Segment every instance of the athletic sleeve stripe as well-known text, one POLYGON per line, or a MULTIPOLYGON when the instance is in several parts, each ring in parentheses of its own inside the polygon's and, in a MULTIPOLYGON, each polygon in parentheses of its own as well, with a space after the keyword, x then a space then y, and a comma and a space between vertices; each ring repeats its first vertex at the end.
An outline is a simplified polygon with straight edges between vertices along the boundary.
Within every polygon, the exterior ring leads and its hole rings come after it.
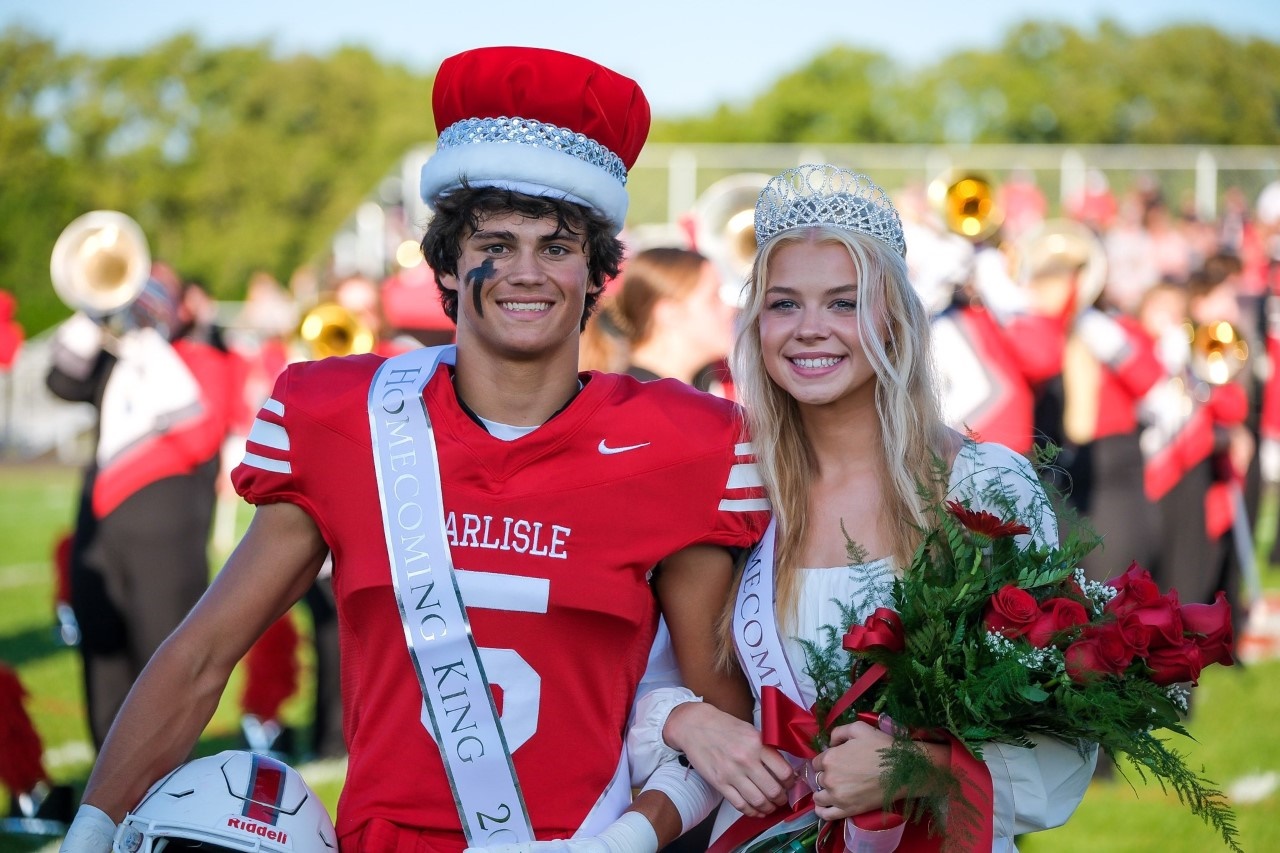
POLYGON ((273 398, 268 398, 264 403, 262 408, 278 416, 283 417, 284 415, 284 407, 282 403, 273 398))
POLYGON ((754 450, 752 444, 749 442, 743 442, 735 444, 734 451, 735 456, 744 457, 750 457, 754 458, 754 450))
POLYGON ((739 499, 726 499, 721 500, 719 504, 719 510, 727 512, 753 512, 766 511, 770 510, 770 502, 765 498, 739 499))
POLYGON ((758 488, 764 486, 758 469, 755 464, 736 464, 731 467, 726 488, 733 489, 758 488))
POLYGON ((287 452, 290 448, 289 435, 283 426, 265 421, 258 417, 253 423, 248 441, 273 449, 287 452))
POLYGON ((291 464, 287 461, 268 458, 247 451, 242 462, 245 465, 276 473, 291 474, 291 464))

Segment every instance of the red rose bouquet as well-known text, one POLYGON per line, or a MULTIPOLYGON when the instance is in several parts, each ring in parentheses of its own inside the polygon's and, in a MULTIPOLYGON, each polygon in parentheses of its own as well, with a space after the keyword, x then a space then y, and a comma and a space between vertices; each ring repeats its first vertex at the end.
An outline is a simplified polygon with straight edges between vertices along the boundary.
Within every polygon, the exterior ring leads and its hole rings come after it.
MULTIPOLYGON (((1134 767, 1144 779, 1149 773, 1238 850, 1234 817, 1221 792, 1191 769, 1160 733, 1187 734, 1180 721, 1187 708, 1186 683, 1194 684, 1206 665, 1233 663, 1230 608, 1221 592, 1213 604, 1180 604, 1176 589, 1162 593, 1145 570, 1135 564, 1105 584, 1086 580, 1078 562, 1098 543, 1084 531, 1056 547, 1022 546, 1014 538, 1029 531, 1016 507, 998 501, 999 514, 972 509, 965 502, 949 501, 934 508, 936 523, 893 588, 891 604, 854 625, 853 608, 844 609, 845 628, 828 628, 828 644, 806 644, 808 670, 819 690, 814 714, 823 733, 860 715, 893 732, 894 743, 883 752, 882 781, 885 791, 909 790, 914 796, 902 804, 910 820, 929 821, 950 840, 980 836, 978 808, 956 808, 968 798, 956 773, 932 765, 918 741, 939 735, 980 761, 984 743, 999 742, 1034 747, 1032 736, 1050 736, 1088 748, 1094 743, 1134 767)), ((826 735, 819 733, 814 748, 824 748, 826 735)))

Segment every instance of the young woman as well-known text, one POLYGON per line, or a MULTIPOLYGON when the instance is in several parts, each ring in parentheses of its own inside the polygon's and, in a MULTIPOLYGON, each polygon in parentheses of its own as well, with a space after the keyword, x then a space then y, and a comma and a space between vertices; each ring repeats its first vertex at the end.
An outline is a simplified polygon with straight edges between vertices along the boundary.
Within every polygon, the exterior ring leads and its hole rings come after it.
MULTIPOLYGON (((830 166, 804 166, 775 177, 762 193, 756 209, 757 255, 733 360, 735 386, 746 408, 752 441, 774 512, 775 548, 760 555, 774 566, 772 574, 745 572, 740 593, 726 617, 726 649, 735 646, 757 696, 765 680, 751 653, 762 632, 774 631, 804 705, 814 702, 814 685, 806 673, 802 639, 821 642, 823 625, 844 629, 836 601, 854 605, 858 621, 889 601, 891 582, 919 543, 929 500, 963 498, 974 508, 1001 509, 1012 501, 1038 542, 1056 541, 1056 522, 1029 462, 1003 446, 971 442, 942 424, 933 383, 928 316, 908 281, 901 225, 888 196, 867 177, 830 166), (772 586, 776 612, 751 614, 772 586), (846 534, 866 557, 850 566, 846 534)), ((787 803, 787 793, 807 771, 799 760, 763 745, 758 730, 703 702, 677 703, 661 727, 664 739, 726 796, 717 832, 739 815, 763 815, 787 803)), ((1094 756, 1046 737, 1033 750, 992 743, 983 753, 994 786, 994 850, 1012 850, 1015 834, 1058 825, 1076 808, 1091 778, 1094 756)), ((811 762, 817 816, 830 821, 881 807, 880 753, 891 737, 863 722, 836 728, 829 748, 811 762)))

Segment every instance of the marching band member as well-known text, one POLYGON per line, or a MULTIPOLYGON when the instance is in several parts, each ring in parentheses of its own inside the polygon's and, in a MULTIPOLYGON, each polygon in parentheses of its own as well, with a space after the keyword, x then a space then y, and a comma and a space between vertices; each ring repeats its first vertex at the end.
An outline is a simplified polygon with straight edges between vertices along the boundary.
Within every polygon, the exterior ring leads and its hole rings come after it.
MULTIPOLYGON (((1191 277, 1188 286, 1188 317, 1199 339, 1210 342, 1193 348, 1193 365, 1202 365, 1191 372, 1212 416, 1214 442, 1210 460, 1212 479, 1206 494, 1206 531, 1216 554, 1212 564, 1213 589, 1224 589, 1231 604, 1236 632, 1243 632, 1247 611, 1241 572, 1257 572, 1253 565, 1252 513, 1249 507, 1250 478, 1256 483, 1258 472, 1255 455, 1257 441, 1249 422, 1256 385, 1249 369, 1253 363, 1245 339, 1235 340, 1243 326, 1234 276, 1215 264, 1191 277)), ((1208 598, 1190 600, 1209 602, 1208 598)))
POLYGON ((78 312, 57 329, 47 385, 61 399, 92 403, 98 410, 96 454, 86 470, 74 534, 70 568, 72 605, 79 625, 90 733, 101 748, 111 723, 150 657, 192 608, 208 584, 209 568, 207 553, 221 450, 234 410, 233 363, 224 350, 186 334, 195 326, 181 305, 182 283, 170 268, 157 263, 140 294, 127 309, 132 320, 111 344, 103 325, 78 312))
POLYGON ((668 376, 710 391, 708 386, 696 384, 708 367, 727 358, 732 343, 734 308, 721 299, 721 278, 716 265, 697 252, 673 247, 656 247, 639 252, 627 260, 619 285, 602 300, 601 311, 588 322, 583 341, 584 368, 623 372, 645 382, 668 376), (586 357, 591 351, 593 363, 586 357))
POLYGON ((1001 444, 1022 455, 1028 455, 1037 441, 1035 430, 1035 392, 1042 383, 1059 374, 1070 308, 1065 294, 1019 287, 1007 273, 1005 255, 995 248, 984 248, 977 253, 972 278, 959 290, 955 302, 933 320, 934 353, 938 365, 944 417, 949 426, 985 441, 1001 444))
POLYGON ((1092 304, 1100 293, 1106 272, 1106 255, 1102 244, 1086 226, 1062 219, 1029 236, 1023 248, 1030 289, 1041 292, 1057 290, 1064 301, 1076 307, 1064 348, 1061 374, 1040 387, 1037 402, 1038 431, 1060 450, 1054 468, 1067 476, 1061 486, 1068 502, 1087 518, 1103 543, 1081 562, 1090 578, 1101 581, 1114 576, 1117 568, 1135 560, 1146 566, 1154 554, 1156 531, 1155 513, 1143 494, 1143 459, 1139 439, 1137 403, 1164 374, 1151 341, 1136 320, 1122 314, 1102 311, 1092 304))
POLYGON ((1177 587, 1186 602, 1209 601, 1216 587, 1216 572, 1205 572, 1213 553, 1207 530, 1205 497, 1213 480, 1211 460, 1214 447, 1214 417, 1202 388, 1190 372, 1191 351, 1187 333, 1187 291, 1180 285, 1161 283, 1148 288, 1140 300, 1137 318, 1152 340, 1166 375, 1147 392, 1139 406, 1141 429, 1140 442, 1144 459, 1144 490, 1148 500, 1157 505, 1159 546, 1149 570, 1161 587, 1177 587))

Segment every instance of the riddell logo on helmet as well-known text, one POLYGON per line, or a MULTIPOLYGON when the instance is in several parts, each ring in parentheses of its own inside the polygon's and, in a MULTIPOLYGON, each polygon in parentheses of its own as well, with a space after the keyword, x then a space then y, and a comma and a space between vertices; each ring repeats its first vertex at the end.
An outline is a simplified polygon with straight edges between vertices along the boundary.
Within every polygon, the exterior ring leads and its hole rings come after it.
POLYGON ((286 832, 272 827, 239 817, 229 817, 226 822, 228 827, 261 837, 266 840, 278 842, 282 844, 288 844, 288 837, 286 832))

